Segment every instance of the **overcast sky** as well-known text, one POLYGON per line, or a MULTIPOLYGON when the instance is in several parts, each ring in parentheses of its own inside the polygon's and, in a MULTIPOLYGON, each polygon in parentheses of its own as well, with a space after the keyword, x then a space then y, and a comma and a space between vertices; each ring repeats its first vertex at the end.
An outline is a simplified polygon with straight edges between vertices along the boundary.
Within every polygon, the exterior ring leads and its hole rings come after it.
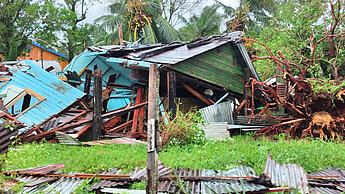
MULTIPOLYGON (((87 13, 86 22, 91 23, 97 18, 108 13, 107 8, 111 1, 107 0, 100 0, 99 3, 98 3, 94 5, 89 9, 87 13)), ((238 0, 218 0, 224 4, 235 8, 238 7, 238 0)), ((205 4, 205 5, 209 5, 213 3, 213 1, 208 0, 205 4)))

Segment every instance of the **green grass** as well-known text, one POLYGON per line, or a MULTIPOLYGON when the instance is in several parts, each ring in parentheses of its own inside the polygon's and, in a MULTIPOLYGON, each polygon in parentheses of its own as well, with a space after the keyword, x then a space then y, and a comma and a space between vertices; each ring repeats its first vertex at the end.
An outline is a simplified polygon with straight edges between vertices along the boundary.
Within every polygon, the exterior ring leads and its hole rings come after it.
MULTIPOLYGON (((259 174, 263 171, 265 164, 268 151, 271 151, 272 157, 280 163, 296 163, 301 164, 304 169, 309 172, 318 171, 330 167, 339 167, 345 169, 345 143, 327 142, 316 140, 283 140, 282 136, 279 141, 273 142, 266 139, 260 140, 255 140, 249 136, 234 136, 235 142, 230 142, 208 141, 203 145, 189 145, 181 147, 177 146, 166 148, 160 154, 160 159, 166 166, 175 167, 182 167, 196 169, 200 168, 226 170, 233 168, 241 164, 251 166, 259 174)), ((5 170, 25 168, 50 164, 55 163, 65 163, 66 168, 61 170, 63 173, 76 172, 94 173, 100 170, 105 170, 111 167, 124 169, 124 172, 129 172, 137 167, 142 168, 146 166, 146 147, 142 145, 133 146, 123 145, 112 145, 85 147, 43 143, 39 144, 33 143, 16 146, 16 149, 11 149, 7 155, 0 157, 6 159, 5 170)))

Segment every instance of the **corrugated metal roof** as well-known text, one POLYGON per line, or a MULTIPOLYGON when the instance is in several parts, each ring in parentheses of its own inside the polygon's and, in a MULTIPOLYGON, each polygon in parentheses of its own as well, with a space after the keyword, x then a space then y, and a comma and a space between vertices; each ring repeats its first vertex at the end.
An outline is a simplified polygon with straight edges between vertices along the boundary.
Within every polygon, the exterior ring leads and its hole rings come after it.
POLYGON ((35 125, 39 125, 54 115, 59 113, 79 99, 83 97, 84 93, 64 82, 59 79, 54 75, 47 72, 29 61, 25 61, 27 66, 21 69, 13 68, 8 69, 14 76, 6 76, 11 79, 2 87, 0 89, 0 93, 10 86, 15 86, 23 89, 27 88, 44 98, 43 100, 16 118, 22 122, 30 128, 31 126, 35 125))
MULTIPOLYGON (((20 192, 25 193, 52 193, 61 194, 59 193, 68 194, 73 193, 73 192, 84 180, 85 179, 75 178, 62 177, 53 182, 51 182, 48 184, 42 184, 32 187, 24 187, 24 189, 20 192)), ((41 179, 46 179, 46 177, 42 177, 41 179)), ((69 173, 71 175, 75 173, 69 173)))
MULTIPOLYGON (((244 181, 236 180, 214 180, 212 181, 186 181, 182 184, 186 186, 184 189, 189 193, 213 193, 232 193, 245 191, 246 192, 266 190, 267 188, 265 186, 251 182, 243 180, 244 181)), ((239 166, 239 167, 226 171, 213 170, 203 169, 192 170, 183 168, 177 169, 175 174, 178 176, 190 176, 213 177, 257 177, 254 171, 251 167, 245 166, 239 166)), ((166 181, 162 181, 159 185, 159 191, 163 192, 172 193, 176 193, 180 188, 172 181, 168 180, 166 181)))
POLYGON ((233 105, 232 101, 227 101, 229 102, 224 102, 222 103, 209 106, 206 107, 201 109, 200 110, 204 119, 206 123, 217 122, 226 122, 229 124, 233 124, 233 118, 232 114, 233 110, 233 105))
POLYGON ((309 173, 309 176, 312 176, 311 180, 311 184, 314 189, 315 190, 320 192, 325 191, 325 193, 329 191, 331 192, 334 191, 333 193, 341 193, 345 192, 345 170, 338 168, 334 168, 330 169, 325 169, 321 171, 317 172, 309 173))
MULTIPOLYGON (((18 128, 20 128, 22 127, 22 123, 20 121, 16 120, 10 115, 0 110, 0 156, 8 151, 8 148, 11 144, 11 137, 12 137, 18 134, 18 128)), ((1 102, 0 103, 0 107, 3 108, 4 108, 1 102)))
POLYGON ((307 176, 303 169, 300 165, 296 164, 283 164, 281 165, 271 158, 271 156, 269 152, 268 154, 266 164, 263 174, 267 177, 268 177, 271 183, 276 186, 289 186, 298 189, 298 192, 303 193, 309 193, 308 181, 307 176))

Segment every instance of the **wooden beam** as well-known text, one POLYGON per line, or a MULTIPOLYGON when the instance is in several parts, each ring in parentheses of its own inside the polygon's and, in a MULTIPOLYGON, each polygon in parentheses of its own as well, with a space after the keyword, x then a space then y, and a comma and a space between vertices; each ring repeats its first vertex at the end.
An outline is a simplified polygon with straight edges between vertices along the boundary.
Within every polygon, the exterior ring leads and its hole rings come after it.
POLYGON ((129 121, 124 123, 114 128, 108 130, 109 133, 117 132, 131 124, 132 124, 133 120, 131 120, 129 121))
POLYGON ((94 77, 94 93, 93 91, 94 96, 94 100, 93 119, 93 123, 91 132, 90 136, 91 135, 90 139, 94 140, 98 140, 101 134, 102 126, 102 117, 101 119, 102 111, 102 70, 95 70, 94 77))
POLYGON ((76 133, 76 138, 75 136, 76 139, 86 132, 92 125, 92 123, 90 123, 88 124, 81 129, 76 133))
POLYGON ((202 95, 198 92, 188 85, 184 83, 181 85, 188 91, 196 97, 200 99, 202 101, 209 106, 215 104, 213 103, 209 100, 207 99, 202 95))
POLYGON ((90 69, 86 69, 85 71, 86 75, 84 86, 84 93, 86 93, 89 97, 89 95, 91 84, 92 71, 90 69))
POLYGON ((158 107, 159 91, 159 81, 160 77, 158 68, 156 64, 150 64, 149 74, 149 78, 148 101, 149 102, 148 109, 148 131, 147 146, 147 150, 148 154, 147 159, 146 193, 153 194, 157 194, 158 184, 158 147, 158 143, 157 139, 159 138, 159 111, 158 107))
MULTIPOLYGON (((66 131, 66 130, 80 126, 84 124, 92 122, 92 120, 82 120, 84 121, 79 121, 75 123, 73 123, 69 125, 65 125, 65 126, 53 129, 50 130, 37 135, 30 136, 26 138, 23 138, 22 141, 25 142, 37 140, 39 140, 45 137, 47 137, 55 134, 56 131, 66 131)), ((114 116, 119 116, 124 114, 130 111, 143 107, 147 105, 147 102, 146 102, 127 108, 113 111, 106 113, 102 115, 102 118, 106 118, 114 116)))
POLYGON ((176 105, 175 101, 176 95, 176 73, 172 71, 168 72, 167 73, 167 80, 168 98, 168 112, 169 112, 173 113, 170 115, 172 120, 175 117, 176 113, 176 105))
POLYGON ((143 132, 143 124, 145 112, 144 113, 145 109, 146 108, 142 108, 140 109, 139 120, 139 127, 138 132, 143 132))
POLYGON ((82 116, 88 112, 89 111, 84 111, 80 113, 68 120, 58 125, 57 127, 61 127, 67 124, 68 124, 78 118, 82 116))
MULTIPOLYGON (((133 122, 131 132, 137 132, 137 128, 139 113, 139 109, 138 109, 134 111, 133 120, 133 122)), ((140 104, 142 101, 144 88, 139 88, 137 91, 136 104, 140 104)))

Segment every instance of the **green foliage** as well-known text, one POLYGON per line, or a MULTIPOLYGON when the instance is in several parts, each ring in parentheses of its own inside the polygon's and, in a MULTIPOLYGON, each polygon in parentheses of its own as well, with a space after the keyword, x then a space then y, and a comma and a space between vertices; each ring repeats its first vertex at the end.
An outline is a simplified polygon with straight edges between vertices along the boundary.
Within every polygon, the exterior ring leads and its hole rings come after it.
MULTIPOLYGON (((243 136, 234 136, 235 142, 223 141, 207 141, 202 145, 189 144, 184 146, 171 146, 164 149, 159 154, 159 158, 166 166, 173 167, 181 167, 195 169, 204 169, 227 170, 231 169, 239 165, 246 165, 251 166, 258 174, 263 171, 266 161, 268 151, 270 151, 273 158, 280 163, 295 163, 299 164, 308 172, 315 172, 326 168, 333 167, 345 168, 345 146, 344 142, 336 142, 307 139, 299 140, 285 140, 284 135, 278 136, 278 141, 273 142, 265 138, 256 140, 251 136, 245 135, 243 136)), ((16 149, 10 149, 7 159, 3 154, 0 158, 6 159, 6 163, 5 170, 19 169, 44 165, 63 162, 66 166, 66 169, 61 169, 62 173, 76 172, 96 173, 100 170, 105 170, 111 168, 123 168, 125 173, 132 171, 135 167, 144 168, 146 165, 147 148, 142 145, 131 146, 127 145, 110 145, 86 147, 44 143, 41 144, 33 143, 16 146, 16 149)), ((144 186, 144 183, 138 183, 139 185, 144 186)))
POLYGON ((27 46, 30 42, 29 37, 32 33, 34 33, 39 26, 38 19, 39 21, 39 5, 33 1, 29 0, 13 1, 4 0, 0 0, 0 54, 7 60, 17 60, 17 56, 24 56, 28 49, 27 46))
POLYGON ((168 116, 168 123, 163 123, 162 126, 163 130, 161 134, 162 140, 162 144, 171 146, 176 145, 199 144, 203 144, 205 140, 205 135, 204 131, 198 126, 203 123, 203 117, 201 116, 201 112, 193 108, 189 111, 187 113, 183 113, 179 110, 179 106, 177 106, 176 115, 173 119, 171 116, 168 116))
MULTIPOLYGON (((30 144, 17 145, 16 150, 10 150, 7 155, 8 155, 6 166, 8 169, 25 168, 56 163, 65 163, 66 168, 62 169, 62 173, 68 173, 74 171, 89 173, 93 173, 111 168, 120 168, 125 170, 124 173, 134 170, 137 167, 143 168, 146 164, 146 147, 141 145, 135 146, 120 145, 98 146, 87 147, 79 146, 70 146, 57 144, 41 143, 34 143, 30 144)), ((1 156, 0 158, 4 158, 6 156, 1 156)))
MULTIPOLYGON (((269 26, 265 27, 258 35, 254 36, 254 39, 265 44, 272 52, 276 57, 279 50, 286 59, 304 68, 309 64, 313 52, 311 41, 315 44, 328 33, 331 25, 333 25, 329 2, 324 0, 306 1, 292 0, 294 1, 285 1, 281 2, 277 9, 273 14, 269 26)), ((343 40, 344 41, 343 35, 341 38, 336 37, 334 42, 336 46, 336 57, 330 56, 330 43, 327 38, 319 43, 315 50, 314 60, 307 72, 307 77, 312 78, 331 77, 332 64, 339 68, 343 64, 345 56, 343 40)), ((257 60, 254 64, 259 73, 264 80, 276 74, 276 68, 272 61, 268 60, 257 60)), ((267 50, 260 45, 255 45, 250 49, 253 54, 260 57, 264 57, 268 56, 267 50)), ((341 33, 344 25, 342 18, 335 28, 333 34, 341 33)), ((291 67, 294 75, 299 75, 300 72, 295 67, 291 67)), ((343 70, 339 69, 340 76, 344 75, 343 70)), ((339 14, 343 17, 343 9, 339 14)))
POLYGON ((132 184, 129 188, 130 189, 141 190, 145 190, 146 188, 146 181, 139 181, 141 182, 136 182, 132 184))
POLYGON ((47 47, 51 47, 58 48, 59 52, 68 56, 70 61, 74 57, 75 53, 79 52, 86 46, 92 44, 91 36, 93 31, 95 30, 95 26, 87 23, 81 23, 86 19, 87 7, 92 3, 84 0, 65 0, 63 4, 55 2, 56 1, 46 0, 42 7, 40 14, 42 18, 42 23, 39 31, 35 35, 35 40, 42 45, 47 47), (78 7, 82 7, 81 11, 79 11, 78 7))
MULTIPOLYGON (((323 79, 308 79, 309 83, 311 83, 313 90, 314 93, 328 93, 334 98, 341 98, 341 96, 337 97, 338 92, 345 87, 345 81, 340 82, 342 83, 337 83, 333 80, 332 80, 325 78, 323 79)), ((344 99, 340 99, 338 100, 342 100, 344 99)))
POLYGON ((221 20, 223 16, 216 11, 220 8, 219 7, 218 5, 214 5, 210 6, 206 6, 203 10, 199 16, 198 15, 194 15, 187 20, 187 19, 181 16, 180 15, 181 20, 185 23, 185 26, 179 29, 179 31, 185 41, 190 41, 198 38, 220 33, 220 26, 221 20))

